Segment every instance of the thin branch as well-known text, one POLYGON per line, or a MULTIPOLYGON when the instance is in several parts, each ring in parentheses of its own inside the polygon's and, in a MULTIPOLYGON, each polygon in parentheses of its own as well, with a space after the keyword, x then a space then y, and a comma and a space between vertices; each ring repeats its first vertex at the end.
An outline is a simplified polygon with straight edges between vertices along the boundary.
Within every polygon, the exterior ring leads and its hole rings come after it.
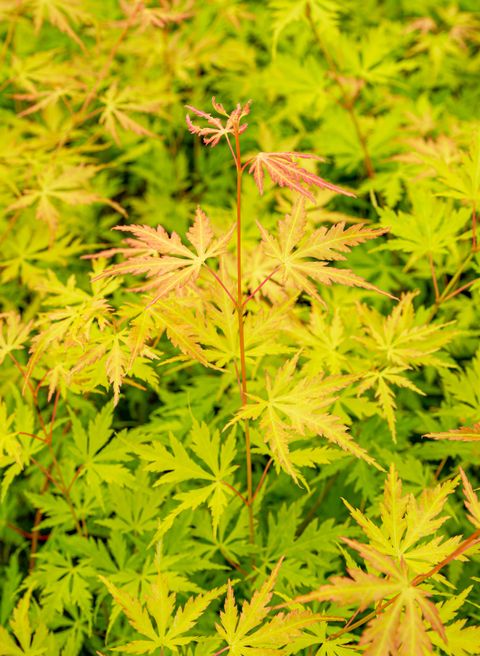
POLYGON ((452 298, 461 293, 470 287, 475 283, 480 281, 480 277, 475 279, 465 284, 459 288, 455 290, 446 296, 443 300, 446 301, 450 300, 452 298))
MULTIPOLYGON (((237 264, 237 293, 236 304, 238 323, 240 358, 241 388, 241 401, 243 408, 247 403, 247 376, 245 343, 243 309, 242 270, 242 182, 243 170, 241 164, 241 153, 239 129, 237 124, 234 131, 235 143, 236 187, 236 242, 237 250, 236 254, 237 264)), ((253 491, 252 478, 252 464, 250 431, 248 419, 245 419, 244 425, 246 460, 247 496, 248 504, 247 504, 249 524, 249 541, 254 544, 254 518, 251 504, 253 491)))
POLYGON ((273 458, 270 458, 265 467, 260 480, 253 495, 251 500, 251 504, 253 504, 258 493, 263 485, 266 478, 268 472, 273 462, 273 458))
POLYGON ((8 522, 7 527, 23 537, 32 541, 36 539, 40 541, 47 541, 51 535, 40 535, 35 532, 29 532, 22 529, 8 522))
POLYGON ((237 302, 233 295, 231 293, 225 285, 221 279, 214 270, 207 265, 204 265, 206 268, 220 285, 226 293, 234 305, 236 306, 237 302))
POLYGON ((324 44, 313 20, 310 3, 308 2, 305 8, 305 14, 313 34, 315 40, 319 48, 323 54, 328 65, 339 87, 343 97, 343 106, 347 111, 352 121, 364 158, 364 163, 367 175, 370 178, 374 177, 375 172, 371 158, 368 150, 367 141, 360 127, 357 116, 355 112, 353 102, 348 93, 341 79, 339 69, 335 61, 324 44))
POLYGON ((215 656, 221 656, 219 655, 229 650, 230 648, 230 646, 227 646, 218 651, 214 654, 212 655, 215 656))
MULTIPOLYGON (((237 157, 234 150, 232 146, 229 138, 228 133, 225 133, 226 140, 231 153, 236 167, 238 168, 237 157)), ((244 166, 243 168, 242 166, 242 172, 243 170, 244 166)))
POLYGON ((267 276, 243 302, 242 307, 244 307, 255 295, 279 270, 280 269, 280 265, 279 265, 267 276))
POLYGON ((47 439, 41 437, 35 434, 30 433, 22 431, 20 431, 16 434, 21 435, 27 436, 29 437, 40 441, 45 444, 47 444, 49 443, 47 439))
POLYGON ((296 537, 298 537, 304 532, 306 528, 309 524, 314 518, 318 509, 333 486, 336 481, 338 477, 338 472, 330 478, 324 486, 316 501, 310 509, 308 513, 302 522, 299 526, 296 533, 296 537))
POLYGON ((46 426, 37 403, 37 393, 22 366, 19 362, 11 352, 8 353, 9 357, 21 374, 24 381, 24 385, 26 385, 30 391, 32 395, 34 403, 36 413, 40 423, 42 430, 47 438, 48 436, 46 426))
POLYGON ((220 482, 227 487, 238 496, 247 507, 249 506, 249 503, 245 497, 233 486, 227 482, 223 480, 220 482))
POLYGON ((475 252, 477 251, 477 214, 476 205, 477 204, 473 203, 472 214, 472 251, 475 252))
POLYGON ((31 457, 31 461, 38 467, 49 481, 61 492, 63 491, 62 488, 61 484, 57 482, 48 469, 46 468, 38 461, 35 458, 31 457))
POLYGON ((411 586, 417 586, 425 580, 434 576, 444 567, 480 541, 480 527, 461 543, 458 547, 439 563, 426 573, 418 575, 411 581, 411 586))
POLYGON ((446 457, 444 457, 439 464, 434 474, 434 479, 437 481, 446 463, 448 458, 446 457))
POLYGON ((118 50, 127 35, 130 28, 133 24, 136 17, 143 4, 143 0, 139 0, 133 8, 131 13, 126 22, 124 27, 117 40, 112 47, 109 53, 106 61, 102 69, 96 78, 96 80, 85 100, 78 115, 84 120, 83 116, 94 98, 101 84, 106 77, 109 71, 118 50))
POLYGON ((228 564, 240 573, 246 578, 249 576, 249 573, 245 570, 237 563, 229 558, 227 556, 221 548, 220 552, 228 564))
POLYGON ((432 308, 429 318, 430 322, 432 320, 441 304, 443 303, 461 276, 461 275, 464 270, 470 263, 473 258, 473 254, 471 252, 461 264, 444 289, 438 300, 432 308))
POLYGON ((70 492, 74 484, 82 472, 84 468, 83 465, 80 465, 75 472, 74 477, 73 475, 72 479, 67 488, 67 491, 70 495, 70 492))
POLYGON ((51 444, 52 443, 53 431, 57 412, 60 393, 60 390, 56 390, 55 398, 50 422, 50 429, 48 439, 49 444, 51 444))

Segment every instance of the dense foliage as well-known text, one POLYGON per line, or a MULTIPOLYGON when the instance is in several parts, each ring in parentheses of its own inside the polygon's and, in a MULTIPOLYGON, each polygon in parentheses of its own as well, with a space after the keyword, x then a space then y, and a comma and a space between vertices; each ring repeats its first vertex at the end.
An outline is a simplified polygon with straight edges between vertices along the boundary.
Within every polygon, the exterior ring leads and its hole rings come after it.
POLYGON ((269 0, 0 0, 1 67, 0 236, 0 656, 74 656, 112 653, 194 656, 478 655, 480 651, 479 582, 480 504, 477 494, 480 434, 480 121, 480 21, 477 0, 269 0))

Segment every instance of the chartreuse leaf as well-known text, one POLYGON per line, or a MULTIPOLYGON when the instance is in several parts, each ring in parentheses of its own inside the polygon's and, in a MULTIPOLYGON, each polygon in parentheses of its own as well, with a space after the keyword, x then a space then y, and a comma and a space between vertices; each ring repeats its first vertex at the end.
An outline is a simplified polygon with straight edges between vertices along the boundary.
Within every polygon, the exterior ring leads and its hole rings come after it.
POLYGON ((280 35, 293 24, 302 21, 307 25, 309 12, 313 20, 319 24, 322 30, 336 30, 339 17, 342 8, 341 4, 333 0, 269 0, 269 8, 272 14, 273 34, 273 51, 275 53, 280 35))
POLYGON ((111 426, 113 409, 111 404, 106 404, 89 424, 87 430, 72 412, 71 417, 73 432, 73 443, 69 448, 80 470, 80 475, 94 492, 98 499, 102 502, 103 496, 102 487, 105 483, 110 484, 116 484, 120 486, 131 486, 134 479, 125 464, 130 459, 125 444, 118 437, 114 436, 111 426))
POLYGON ((146 471, 161 472, 162 476, 156 481, 155 485, 161 485, 196 482, 193 489, 178 492, 174 497, 179 503, 162 525, 161 531, 165 531, 179 514, 188 509, 194 509, 206 502, 211 512, 214 531, 216 531, 221 516, 233 492, 226 483, 238 466, 233 464, 236 453, 235 438, 235 431, 231 431, 226 440, 221 444, 219 431, 211 432, 205 423, 199 423, 194 418, 191 433, 191 452, 197 457, 196 461, 174 434, 169 434, 170 450, 157 442, 149 447, 140 447, 139 452, 141 458, 147 461, 146 471), (200 486, 197 481, 203 481, 200 486))
POLYGON ((460 473, 462 478, 464 495, 465 495, 465 505, 470 514, 469 514, 468 518, 477 529, 480 528, 480 502, 471 484, 467 478, 465 473, 460 467, 460 473))
POLYGON ((40 440, 36 440, 30 436, 34 429, 34 420, 32 408, 22 398, 18 392, 14 393, 16 405, 13 413, 8 412, 6 404, 0 399, 0 468, 3 469, 1 487, 1 499, 4 500, 8 490, 13 481, 30 462, 32 456, 38 452, 42 451, 45 447, 40 440))
MULTIPOLYGON (((350 508, 351 513, 369 540, 368 544, 345 538, 345 542, 364 559, 367 572, 356 566, 348 568, 348 577, 334 576, 329 584, 321 586, 319 590, 297 598, 297 602, 332 600, 344 606, 354 605, 361 611, 374 604, 377 610, 370 615, 359 642, 367 656, 404 656, 434 654, 432 641, 442 645, 448 643, 448 626, 454 637, 457 632, 464 634, 457 637, 459 646, 479 639, 476 627, 463 629, 464 621, 443 626, 455 615, 456 607, 442 609, 431 601, 432 587, 423 588, 425 576, 416 577, 419 572, 426 572, 449 556, 453 559, 461 556, 455 552, 461 537, 444 539, 435 534, 447 518, 439 515, 458 482, 458 477, 430 490, 424 490, 418 500, 412 495, 402 496, 401 483, 392 464, 385 484, 383 501, 381 505, 381 526, 376 525, 361 512, 350 508)), ((467 506, 475 517, 478 501, 466 482, 467 506)), ((470 653, 467 649, 460 653, 470 653)))
MULTIPOLYGON (((436 261, 447 255, 455 256, 460 245, 458 238, 466 222, 469 218, 469 212, 464 208, 455 211, 451 204, 437 198, 428 190, 420 188, 415 188, 415 192, 412 196, 412 208, 410 213, 402 212, 395 213, 391 210, 385 210, 381 212, 382 224, 389 227, 391 239, 379 248, 400 251, 410 254, 406 264, 406 269, 410 269, 420 260, 424 260, 428 264, 428 255, 436 261)), ((431 275, 430 269, 426 266, 427 276, 431 275)))
POLYGON ((23 195, 8 207, 8 211, 17 210, 36 205, 36 218, 46 223, 53 234, 57 231, 60 214, 55 202, 69 205, 88 205, 94 203, 106 203, 125 216, 125 211, 116 203, 107 198, 101 196, 92 190, 89 184, 92 177, 96 174, 97 170, 95 166, 69 166, 62 168, 52 163, 39 173, 34 188, 25 190, 23 195))
POLYGON ((229 581, 224 611, 220 613, 220 621, 216 626, 218 633, 228 646, 228 653, 232 656, 264 656, 277 653, 279 649, 287 645, 302 634, 303 629, 319 622, 329 621, 333 617, 311 613, 307 611, 294 611, 287 613, 278 613, 268 620, 270 609, 269 604, 273 594, 273 590, 282 561, 280 560, 260 589, 256 591, 250 601, 244 601, 240 614, 235 598, 232 585, 229 581))
POLYGON ((355 246, 383 234, 385 230, 359 224, 345 228, 345 223, 340 223, 328 228, 322 226, 312 234, 307 231, 305 204, 302 198, 294 203, 291 213, 279 222, 278 237, 274 237, 259 224, 265 257, 272 261, 272 268, 277 268, 279 273, 275 278, 280 280, 287 289, 293 289, 298 293, 302 291, 321 301, 316 283, 327 285, 334 283, 350 286, 357 286, 381 292, 377 288, 348 269, 329 267, 329 262, 346 260, 345 254, 355 246))
POLYGON ((382 524, 378 526, 363 513, 353 508, 346 502, 352 516, 360 526, 374 548, 380 552, 392 558, 401 558, 411 569, 414 574, 418 574, 431 567, 450 553, 459 544, 460 536, 444 539, 434 535, 448 517, 440 515, 445 504, 458 484, 458 477, 430 489, 424 490, 417 501, 412 495, 402 495, 402 484, 395 469, 392 464, 385 482, 383 499, 380 507, 382 524))
POLYGON ((456 613, 466 601, 469 594, 472 590, 472 585, 455 596, 439 604, 439 613, 441 620, 445 625, 446 640, 444 640, 434 632, 430 632, 429 636, 433 644, 438 647, 449 656, 474 656, 480 652, 480 627, 476 626, 465 626, 467 620, 463 619, 458 619, 448 624, 451 620, 455 620, 456 613))
POLYGON ((357 306, 358 314, 363 326, 363 333, 354 337, 371 353, 370 370, 366 372, 359 387, 360 394, 372 388, 380 407, 380 414, 386 419, 394 441, 396 440, 396 405, 394 387, 408 389, 420 395, 425 394, 405 375, 408 370, 426 366, 445 368, 452 366, 450 361, 440 350, 452 340, 457 333, 449 324, 435 324, 428 322, 423 323, 416 317, 413 302, 416 292, 403 295, 400 301, 386 317, 373 308, 362 305, 357 306))
POLYGON ((199 637, 190 633, 211 602, 222 593, 225 587, 220 587, 188 599, 182 607, 176 605, 176 594, 171 592, 164 575, 158 574, 154 582, 150 585, 149 590, 142 599, 137 598, 125 591, 118 588, 102 575, 100 579, 105 585, 125 615, 133 629, 142 635, 144 639, 139 639, 117 647, 111 648, 115 651, 132 654, 151 654, 158 648, 167 649, 171 653, 177 653, 179 648, 197 641, 199 637))
POLYGON ((13 351, 22 349, 28 338, 31 327, 31 323, 26 324, 22 322, 20 315, 11 312, 0 315, 0 364, 13 351))
POLYGON ((46 656, 53 653, 53 641, 44 623, 37 623, 35 628, 32 627, 29 614, 31 595, 31 590, 30 588, 20 600, 13 612, 10 625, 13 636, 3 627, 0 627, 0 656, 46 656))
MULTIPOLYGON (((298 471, 295 466, 290 451, 290 444, 295 441, 316 435, 320 435, 349 453, 377 467, 381 468, 371 456, 353 440, 344 424, 339 417, 330 413, 328 409, 336 399, 335 392, 343 388, 355 378, 350 376, 324 377, 320 375, 311 377, 305 376, 299 379, 295 378, 299 353, 277 371, 274 380, 267 373, 265 388, 267 398, 249 394, 249 403, 238 411, 231 423, 246 419, 259 419, 264 438, 277 464, 297 481, 298 471)), ((314 455, 311 450, 304 465, 311 466, 314 455)), ((302 463, 301 452, 297 451, 294 457, 301 466, 302 463)), ((323 457, 329 457, 324 452, 323 457)))

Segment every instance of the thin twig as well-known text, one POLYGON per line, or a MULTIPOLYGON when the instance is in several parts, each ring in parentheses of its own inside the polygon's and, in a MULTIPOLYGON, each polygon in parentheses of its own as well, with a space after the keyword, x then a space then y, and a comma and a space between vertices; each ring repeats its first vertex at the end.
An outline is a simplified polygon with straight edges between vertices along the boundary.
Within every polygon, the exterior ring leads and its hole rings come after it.
POLYGON ((473 203, 472 214, 472 251, 475 252, 477 251, 477 214, 476 205, 477 204, 473 203))
POLYGON ((219 655, 229 650, 230 648, 230 646, 227 646, 223 648, 216 652, 213 656, 221 656, 219 655))
MULTIPOLYGON (((235 143, 236 185, 236 226, 237 248, 236 256, 237 258, 237 293, 236 304, 238 323, 240 358, 241 388, 241 403, 244 408, 247 404, 247 376, 245 343, 243 309, 242 270, 242 208, 241 203, 242 181, 243 170, 241 166, 241 153, 239 133, 239 129, 237 124, 234 131, 235 143)), ((249 527, 249 539, 252 544, 254 541, 254 522, 252 506, 252 497, 253 493, 251 448, 250 431, 248 419, 245 419, 244 424, 246 463, 247 491, 249 527)))
POLYGON ((255 289, 243 302, 243 307, 247 304, 264 285, 277 273, 280 268, 280 264, 258 285, 255 289))
POLYGON ((23 537, 30 540, 36 539, 40 541, 47 541, 51 535, 38 535, 34 532, 29 532, 22 529, 8 522, 7 527, 23 537))
POLYGON ((273 458, 270 458, 265 467, 259 482, 254 493, 252 497, 251 503, 253 504, 266 478, 268 472, 273 462, 273 458))
POLYGON ((210 272, 215 279, 220 285, 226 293, 234 305, 236 306, 237 302, 233 295, 231 293, 225 285, 221 279, 214 270, 207 265, 205 265, 206 269, 210 272))
POLYGON ((223 480, 220 482, 227 487, 238 496, 247 507, 249 506, 249 503, 245 497, 233 486, 227 482, 223 480))
POLYGON ((477 278, 473 280, 456 289, 445 297, 444 297, 443 301, 447 301, 456 296, 470 287, 475 283, 480 281, 480 278, 477 278))

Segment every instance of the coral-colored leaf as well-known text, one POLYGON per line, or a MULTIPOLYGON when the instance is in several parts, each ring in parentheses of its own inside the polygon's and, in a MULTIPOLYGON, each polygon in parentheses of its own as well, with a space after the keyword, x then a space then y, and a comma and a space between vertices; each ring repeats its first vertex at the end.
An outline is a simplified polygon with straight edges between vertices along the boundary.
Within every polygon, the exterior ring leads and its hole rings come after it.
POLYGON ((295 160, 299 158, 320 160, 321 158, 312 154, 308 154, 293 152, 260 152, 249 161, 250 166, 248 172, 253 176, 261 195, 264 190, 264 175, 266 171, 272 181, 282 187, 287 187, 314 201, 315 197, 308 187, 314 186, 327 189, 331 191, 355 198, 355 194, 333 184, 300 166, 295 160))
POLYGON ((264 254, 279 268, 278 278, 282 280, 286 287, 291 287, 299 291, 303 291, 321 301, 316 282, 328 285, 333 283, 361 287, 385 293, 349 270, 330 267, 328 263, 333 260, 345 260, 344 254, 350 251, 352 247, 383 234, 385 230, 359 224, 345 229, 345 224, 341 223, 328 228, 323 227, 317 230, 311 236, 306 234, 306 216, 304 198, 299 198, 294 203, 291 213, 280 222, 278 238, 274 237, 260 225, 264 254))
POLYGON ((444 440, 468 442, 473 442, 480 441, 480 421, 471 427, 460 427, 460 428, 442 432, 430 433, 423 436, 425 437, 438 440, 444 440))
POLYGON ((192 251, 183 244, 179 236, 174 231, 170 236, 160 225, 155 228, 144 225, 117 226, 117 230, 132 233, 134 238, 125 238, 125 246, 106 250, 90 257, 111 257, 116 254, 123 255, 124 261, 114 265, 93 278, 93 280, 129 274, 147 276, 147 282, 134 288, 134 291, 153 291, 154 295, 150 305, 176 290, 180 290, 196 281, 199 276, 202 267, 209 258, 217 257, 226 251, 230 239, 233 232, 233 227, 217 241, 213 237, 213 230, 209 219, 201 209, 197 208, 194 223, 186 235, 197 252, 192 251))
POLYGON ((461 467, 460 472, 463 484, 463 489, 465 497, 465 505, 469 512, 470 513, 469 518, 473 525, 480 529, 480 502, 471 485, 465 473, 461 467))

